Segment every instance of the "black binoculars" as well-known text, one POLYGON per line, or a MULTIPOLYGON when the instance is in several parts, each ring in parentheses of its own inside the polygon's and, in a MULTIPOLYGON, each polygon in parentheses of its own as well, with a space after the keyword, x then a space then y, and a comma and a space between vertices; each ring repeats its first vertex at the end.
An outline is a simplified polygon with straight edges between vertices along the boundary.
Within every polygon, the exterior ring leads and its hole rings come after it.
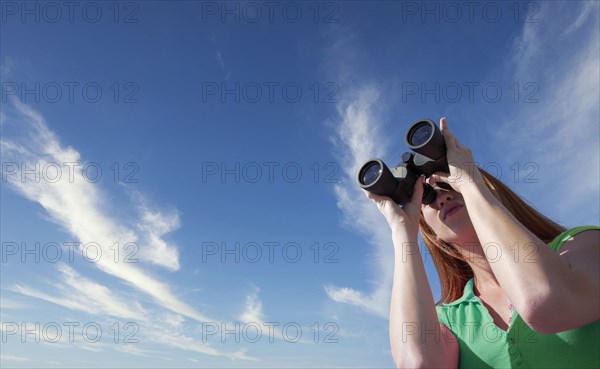
MULTIPOLYGON (((401 163, 390 169, 382 160, 375 158, 368 161, 359 168, 357 179, 360 187, 374 194, 389 197, 398 204, 403 205, 412 199, 414 185, 420 175, 430 176, 436 172, 449 172, 446 154, 446 148, 444 139, 439 129, 431 119, 423 119, 412 124, 405 137, 405 145, 415 153, 408 152, 402 153, 401 163)), ((437 192, 428 184, 424 182, 424 189, 422 203, 427 205, 433 203, 437 196, 437 192)))

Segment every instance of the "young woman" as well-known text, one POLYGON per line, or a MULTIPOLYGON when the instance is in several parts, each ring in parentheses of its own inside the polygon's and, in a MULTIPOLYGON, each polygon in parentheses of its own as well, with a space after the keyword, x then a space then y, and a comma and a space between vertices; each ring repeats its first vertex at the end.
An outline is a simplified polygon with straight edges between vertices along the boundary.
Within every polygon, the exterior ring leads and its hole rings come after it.
POLYGON ((393 357, 398 368, 600 368, 600 226, 577 227, 566 231, 528 205, 501 182, 481 169, 474 170, 472 153, 455 138, 442 118, 439 123, 446 143, 450 173, 437 173, 426 180, 437 190, 436 202, 422 206, 423 176, 416 182, 412 201, 401 208, 390 199, 364 191, 376 204, 391 228, 395 254, 395 263, 390 318, 390 338, 393 357), (442 299, 435 305, 417 242, 419 229, 433 259, 441 281, 442 299))

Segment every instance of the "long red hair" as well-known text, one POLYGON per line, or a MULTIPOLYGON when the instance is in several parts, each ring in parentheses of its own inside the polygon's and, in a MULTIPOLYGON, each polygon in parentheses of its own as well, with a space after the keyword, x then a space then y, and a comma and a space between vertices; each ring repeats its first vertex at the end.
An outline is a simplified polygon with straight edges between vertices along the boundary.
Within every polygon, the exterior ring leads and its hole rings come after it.
MULTIPOLYGON (((466 282, 474 276, 473 271, 459 251, 451 244, 441 240, 438 241, 435 232, 428 226, 421 213, 419 227, 422 237, 431 256, 440 279, 441 291, 441 298, 437 304, 451 302, 461 297, 466 282)), ((484 170, 479 168, 484 180, 485 184, 493 194, 513 216, 531 232, 546 243, 550 243, 556 236, 565 231, 565 228, 546 217, 528 204, 507 186, 484 170)))

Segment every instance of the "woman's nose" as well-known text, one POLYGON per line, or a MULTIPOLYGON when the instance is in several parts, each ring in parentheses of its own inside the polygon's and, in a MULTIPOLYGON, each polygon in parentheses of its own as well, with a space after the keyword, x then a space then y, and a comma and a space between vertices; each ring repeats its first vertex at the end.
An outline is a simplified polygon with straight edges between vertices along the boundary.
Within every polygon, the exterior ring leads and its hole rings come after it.
POLYGON ((437 196, 436 201, 439 209, 444 208, 442 207, 446 204, 445 203, 452 199, 452 195, 447 191, 439 190, 437 196))

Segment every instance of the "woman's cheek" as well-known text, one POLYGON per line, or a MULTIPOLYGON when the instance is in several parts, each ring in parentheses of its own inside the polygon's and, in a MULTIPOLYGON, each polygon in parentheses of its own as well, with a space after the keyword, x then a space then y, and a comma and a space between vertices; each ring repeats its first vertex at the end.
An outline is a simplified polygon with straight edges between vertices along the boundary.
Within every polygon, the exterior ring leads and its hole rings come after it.
POLYGON ((424 218, 428 225, 433 228, 437 228, 435 212, 430 208, 426 209, 424 209, 423 212, 424 218))

